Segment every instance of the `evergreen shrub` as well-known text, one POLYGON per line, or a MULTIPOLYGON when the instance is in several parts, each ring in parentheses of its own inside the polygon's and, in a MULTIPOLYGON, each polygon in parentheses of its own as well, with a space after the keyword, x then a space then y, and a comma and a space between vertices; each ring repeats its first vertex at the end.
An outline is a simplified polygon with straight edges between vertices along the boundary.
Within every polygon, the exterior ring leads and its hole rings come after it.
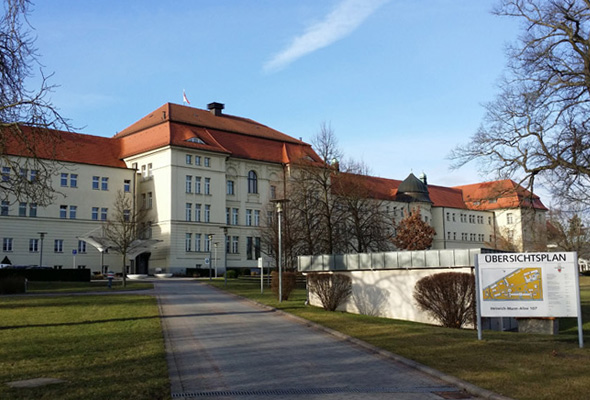
POLYGON ((26 292, 26 278, 23 276, 8 276, 0 279, 0 294, 17 294, 26 292))

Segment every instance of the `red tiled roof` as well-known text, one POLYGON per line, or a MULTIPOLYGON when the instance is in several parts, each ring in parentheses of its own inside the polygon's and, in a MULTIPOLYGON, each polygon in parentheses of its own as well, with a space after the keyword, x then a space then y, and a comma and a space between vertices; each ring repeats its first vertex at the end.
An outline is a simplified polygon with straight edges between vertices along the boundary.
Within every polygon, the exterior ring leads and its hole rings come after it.
MULTIPOLYGON (((364 192, 371 198, 382 200, 395 201, 398 188, 403 181, 370 176, 363 176, 352 174, 340 173, 333 176, 335 185, 334 186, 336 193, 341 194, 354 187, 362 183, 364 192)), ((447 207, 465 209, 466 205, 463 201, 461 191, 457 189, 432 185, 428 185, 429 195, 434 207, 447 207)))
POLYGON ((297 144, 305 144, 303 142, 250 119, 224 114, 217 116, 208 111, 186 106, 171 103, 167 103, 162 106, 151 113, 115 135, 116 138, 127 136, 166 121, 176 122, 182 124, 196 126, 245 135, 275 140, 297 144))
POLYGON ((230 154, 234 157, 285 164, 303 158, 309 158, 316 162, 320 160, 309 144, 291 137, 268 127, 250 120, 223 114, 216 116, 208 111, 168 103, 114 136, 122 141, 122 156, 127 157, 170 145, 230 154))
POLYGON ((370 176, 360 175, 340 172, 333 174, 331 178, 334 192, 339 195, 351 194, 351 191, 357 190, 362 191, 359 195, 363 196, 367 196, 374 199, 383 200, 388 200, 393 201, 398 187, 402 181, 370 176))
POLYGON ((530 207, 541 210, 547 210, 538 196, 533 194, 513 181, 508 179, 496 181, 486 182, 460 186, 454 187, 463 191, 465 202, 469 209, 478 210, 491 210, 505 208, 530 207))
POLYGON ((463 199, 463 193, 459 190, 455 188, 438 186, 432 185, 428 185, 428 187, 430 198, 433 203, 433 206, 440 207, 445 207, 461 209, 466 209, 467 207, 463 199))
POLYGON ((35 140, 26 140, 27 143, 32 143, 32 149, 14 133, 6 135, 7 140, 5 144, 4 153, 9 155, 29 157, 34 156, 41 158, 67 162, 122 168, 127 168, 120 156, 119 140, 115 139, 55 130, 39 130, 26 126, 21 126, 20 129, 25 138, 31 138, 35 140))

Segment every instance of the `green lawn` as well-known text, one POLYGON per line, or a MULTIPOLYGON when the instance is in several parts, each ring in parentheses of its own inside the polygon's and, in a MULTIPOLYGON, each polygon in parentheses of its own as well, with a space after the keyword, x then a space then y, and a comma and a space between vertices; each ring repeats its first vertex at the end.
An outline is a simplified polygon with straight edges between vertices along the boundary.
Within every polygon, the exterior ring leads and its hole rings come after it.
MULTIPOLYGON (((590 397, 590 350, 578 348, 577 324, 575 319, 560 320, 561 330, 559 336, 552 336, 484 331, 482 341, 478 341, 476 331, 451 329, 417 323, 336 312, 327 312, 319 308, 304 306, 306 295, 304 290, 296 290, 289 300, 279 304, 268 288, 261 296, 259 283, 229 280, 227 290, 237 294, 286 311, 439 370, 500 394, 521 400, 564 399, 586 399, 590 397)), ((585 345, 590 347, 590 277, 581 277, 581 288, 585 345)), ((212 285, 223 288, 223 280, 213 281, 212 285)))
POLYGON ((0 297, 0 399, 166 399, 170 398, 169 384, 163 339, 156 299, 152 296, 115 294, 107 296, 24 296, 0 297), (36 378, 60 378, 67 382, 34 389, 14 389, 7 386, 6 382, 36 378))

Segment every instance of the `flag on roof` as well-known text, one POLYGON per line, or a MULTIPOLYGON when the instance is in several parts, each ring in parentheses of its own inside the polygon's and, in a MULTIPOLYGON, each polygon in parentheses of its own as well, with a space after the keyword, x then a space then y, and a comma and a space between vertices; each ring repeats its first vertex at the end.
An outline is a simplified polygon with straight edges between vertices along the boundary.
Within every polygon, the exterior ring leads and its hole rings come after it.
POLYGON ((184 102, 190 105, 190 101, 188 99, 184 90, 183 88, 183 102, 184 102))

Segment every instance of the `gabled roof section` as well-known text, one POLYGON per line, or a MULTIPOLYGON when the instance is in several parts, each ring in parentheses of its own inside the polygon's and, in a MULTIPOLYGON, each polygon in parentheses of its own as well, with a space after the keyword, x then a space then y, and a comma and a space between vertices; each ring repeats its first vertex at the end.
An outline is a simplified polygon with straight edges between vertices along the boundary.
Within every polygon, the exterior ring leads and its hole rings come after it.
POLYGON ((120 168, 126 168, 126 164, 120 157, 120 141, 116 139, 56 130, 39 129, 26 126, 20 126, 21 135, 11 134, 4 136, 8 139, 5 144, 4 153, 8 155, 27 157, 35 156, 41 159, 54 160, 59 161, 120 168))
POLYGON ((216 115, 209 111, 171 103, 167 103, 154 111, 117 134, 113 137, 124 137, 167 121, 185 125, 189 125, 223 131, 237 133, 244 135, 269 139, 298 144, 302 144, 303 142, 250 119, 234 116, 226 114, 216 115))
POLYGON ((491 210, 507 208, 518 208, 523 207, 541 210, 548 210, 543 204, 538 196, 527 190, 512 180, 505 179, 496 181, 486 182, 460 186, 454 188, 462 190, 465 203, 469 209, 478 210, 491 210))
POLYGON ((308 144, 251 120, 224 114, 215 115, 211 112, 190 107, 167 103, 129 127, 114 136, 122 141, 122 157, 127 157, 166 146, 177 146, 227 154, 233 157, 285 164, 302 159, 309 159, 316 162, 321 160, 308 144))

